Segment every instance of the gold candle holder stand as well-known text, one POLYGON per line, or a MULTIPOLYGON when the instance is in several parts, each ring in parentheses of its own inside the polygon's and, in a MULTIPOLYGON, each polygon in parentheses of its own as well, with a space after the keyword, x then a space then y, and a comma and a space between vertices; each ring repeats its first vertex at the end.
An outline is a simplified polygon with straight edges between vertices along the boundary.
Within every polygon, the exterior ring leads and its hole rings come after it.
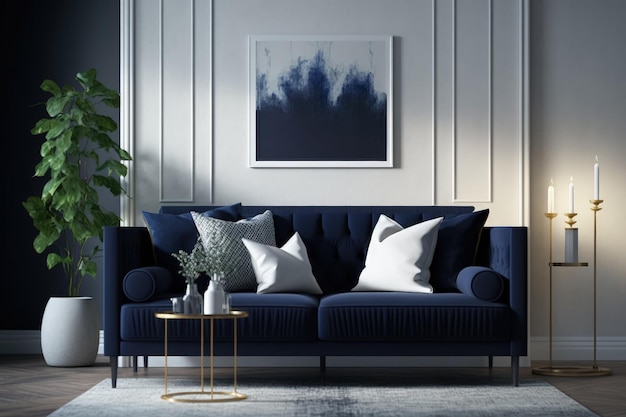
POLYGON ((577 221, 573 219, 579 214, 573 212, 571 213, 563 213, 568 218, 564 222, 570 226, 565 228, 565 262, 570 264, 574 263, 578 263, 578 228, 573 227, 577 221))
MULTIPOLYGON (((549 219, 549 298, 550 300, 549 307, 549 358, 550 368, 552 368, 552 303, 552 287, 553 289, 552 280, 552 265, 553 261, 552 256, 552 235, 553 219, 559 215, 556 213, 548 212, 543 214, 549 219)), ((534 369, 532 373, 535 373, 534 369)))
POLYGON ((577 221, 573 220, 575 216, 577 216, 578 213, 564 213, 564 214, 568 219, 564 222, 568 224, 571 229, 573 226, 577 221))
MULTIPOLYGON (((577 262, 573 263, 557 262, 552 262, 552 221, 558 215, 555 213, 543 213, 550 220, 549 235, 549 321, 549 365, 532 369, 533 374, 549 376, 603 376, 611 374, 611 370, 607 368, 599 367, 596 360, 597 341, 596 322, 597 306, 596 299, 596 263, 597 243, 596 222, 597 212, 602 209, 599 206, 604 200, 589 200, 592 205, 591 209, 594 213, 594 226, 593 239, 594 263, 593 274, 594 296, 593 304, 594 308, 593 363, 592 367, 578 366, 554 366, 552 354, 552 286, 552 268, 556 266, 559 267, 573 267, 588 266, 588 262, 577 262)), ((571 227, 577 222, 573 219, 578 213, 564 213, 567 218, 566 223, 571 227)))
POLYGON ((601 209, 600 205, 604 200, 594 200, 589 200, 592 205, 591 209, 594 215, 593 230, 593 291, 594 303, 593 301, 594 309, 594 335, 593 364, 590 372, 594 375, 610 375, 611 371, 609 368, 598 367, 596 354, 597 350, 596 342, 597 336, 597 214, 601 209))

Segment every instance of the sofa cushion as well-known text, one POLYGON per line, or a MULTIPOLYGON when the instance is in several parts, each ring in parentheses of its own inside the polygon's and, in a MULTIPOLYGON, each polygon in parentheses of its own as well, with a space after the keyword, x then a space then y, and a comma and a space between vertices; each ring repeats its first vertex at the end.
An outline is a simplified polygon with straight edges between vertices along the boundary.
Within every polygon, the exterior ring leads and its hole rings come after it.
POLYGON ((460 215, 444 220, 440 226, 436 248, 430 269, 430 282, 435 292, 459 292, 456 283, 456 277, 462 269, 473 264, 474 262, 481 233, 490 211, 486 209, 479 211, 460 215))
POLYGON ((133 269, 126 274, 123 280, 123 289, 124 293, 129 300, 137 302, 143 302, 160 295, 169 293, 172 289, 173 278, 169 270, 165 268, 157 266, 150 266, 133 269))
POLYGON ((361 273, 357 284, 352 291, 399 291, 431 293, 432 289, 429 283, 430 273, 429 269, 437 242, 437 233, 443 218, 437 218, 418 223, 405 229, 399 224, 385 215, 380 215, 379 219, 373 230, 365 262, 365 267, 361 273))
MULTIPOLYGON (((143 210, 143 217, 151 236, 155 258, 157 265, 167 268, 175 278, 178 274, 179 266, 178 262, 171 254, 176 253, 180 250, 190 253, 194 246, 197 240, 198 233, 190 212, 178 214, 151 213, 143 210)), ((237 203, 229 206, 220 207, 205 211, 201 215, 223 220, 234 221, 241 219, 241 203, 237 203)), ((184 282, 181 277, 181 282, 184 282)))
POLYGON ((243 238, 260 243, 272 246, 276 246, 273 218, 271 211, 266 211, 249 219, 244 219, 234 222, 207 217, 196 212, 191 213, 206 252, 212 252, 213 247, 219 246, 224 258, 221 263, 226 266, 224 288, 227 292, 246 291, 256 291, 257 283, 250 256, 242 240, 243 238))
POLYGON ((509 307, 505 304, 487 302, 461 293, 449 293, 429 294, 390 292, 352 292, 340 294, 335 294, 322 297, 319 309, 319 329, 320 339, 330 341, 390 341, 395 340, 412 341, 505 341, 511 338, 512 315, 509 307))
POLYGON ((274 294, 236 293, 230 295, 232 309, 248 311, 250 317, 240 322, 242 340, 267 341, 287 340, 292 341, 314 341, 318 339, 318 317, 319 297, 314 295, 278 293, 274 294))
POLYGON ((244 238, 243 242, 250 255, 257 282, 257 293, 263 294, 270 293, 298 293, 321 294, 322 292, 313 275, 306 248, 297 232, 280 248, 262 244, 244 238))
POLYGON ((478 266, 472 266, 464 268, 460 271, 457 277, 457 285, 460 291, 467 295, 471 295, 481 300, 493 302, 498 301, 504 295, 505 289, 505 279, 497 272, 490 268, 478 266))
MULTIPOLYGON (((261 342, 284 341, 317 341, 317 310, 319 303, 317 296, 302 294, 276 294, 234 293, 230 297, 232 309, 248 311, 249 317, 237 321, 238 342, 255 341, 261 342)), ((156 341, 162 343, 164 335, 164 321, 155 317, 156 312, 172 310, 171 302, 166 299, 140 303, 131 303, 123 305, 121 309, 121 325, 120 332, 122 341, 139 341, 143 342, 156 341)), ((173 341, 188 341, 197 342, 200 337, 200 327, 197 320, 168 320, 168 340, 173 341)), ((214 341, 233 340, 233 324, 231 320, 214 320, 214 341)), ((209 336, 209 320, 205 320, 205 338, 209 336)))

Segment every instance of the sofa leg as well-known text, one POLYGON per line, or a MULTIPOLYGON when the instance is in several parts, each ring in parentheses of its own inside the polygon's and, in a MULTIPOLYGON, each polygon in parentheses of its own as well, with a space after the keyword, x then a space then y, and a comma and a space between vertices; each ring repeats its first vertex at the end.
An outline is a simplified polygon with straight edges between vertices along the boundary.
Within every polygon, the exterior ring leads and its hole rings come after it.
POLYGON ((320 370, 321 372, 325 372, 326 368, 326 356, 321 356, 319 357, 320 361, 320 370))
POLYGON ((133 368, 133 372, 136 373, 138 372, 138 356, 134 355, 136 356, 132 356, 133 368))
POLYGON ((490 369, 493 368, 493 357, 491 354, 488 358, 488 366, 490 369))
POLYGON ((118 365, 118 356, 110 356, 111 379, 112 379, 112 388, 116 388, 117 375, 118 365))
POLYGON ((148 357, 147 355, 143 357, 144 361, 144 368, 148 368, 148 357))
POLYGON ((519 356, 512 356, 511 358, 511 362, 512 380, 513 386, 518 387, 519 385, 519 356))

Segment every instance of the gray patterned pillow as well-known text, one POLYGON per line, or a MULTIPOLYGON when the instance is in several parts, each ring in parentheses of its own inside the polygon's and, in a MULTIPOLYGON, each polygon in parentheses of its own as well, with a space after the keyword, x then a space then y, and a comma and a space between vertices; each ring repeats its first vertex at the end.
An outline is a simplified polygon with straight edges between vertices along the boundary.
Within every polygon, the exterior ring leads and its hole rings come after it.
POLYGON ((246 291, 256 291, 257 284, 249 253, 241 239, 244 238, 267 245, 276 246, 273 216, 270 210, 249 219, 245 219, 235 222, 227 221, 204 216, 196 212, 191 213, 205 250, 212 255, 218 254, 221 259, 217 260, 221 265, 225 265, 225 283, 224 288, 227 292, 246 291))

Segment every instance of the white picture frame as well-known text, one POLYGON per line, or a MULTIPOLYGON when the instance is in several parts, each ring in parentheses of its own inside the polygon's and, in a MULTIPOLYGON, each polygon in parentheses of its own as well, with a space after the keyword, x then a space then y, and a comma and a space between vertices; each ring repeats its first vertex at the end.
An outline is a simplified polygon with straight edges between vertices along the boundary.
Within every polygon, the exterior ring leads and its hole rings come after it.
POLYGON ((315 167, 349 168, 354 167, 393 168, 393 37, 386 35, 359 36, 337 35, 322 36, 250 35, 249 43, 249 166, 254 168, 315 167))

